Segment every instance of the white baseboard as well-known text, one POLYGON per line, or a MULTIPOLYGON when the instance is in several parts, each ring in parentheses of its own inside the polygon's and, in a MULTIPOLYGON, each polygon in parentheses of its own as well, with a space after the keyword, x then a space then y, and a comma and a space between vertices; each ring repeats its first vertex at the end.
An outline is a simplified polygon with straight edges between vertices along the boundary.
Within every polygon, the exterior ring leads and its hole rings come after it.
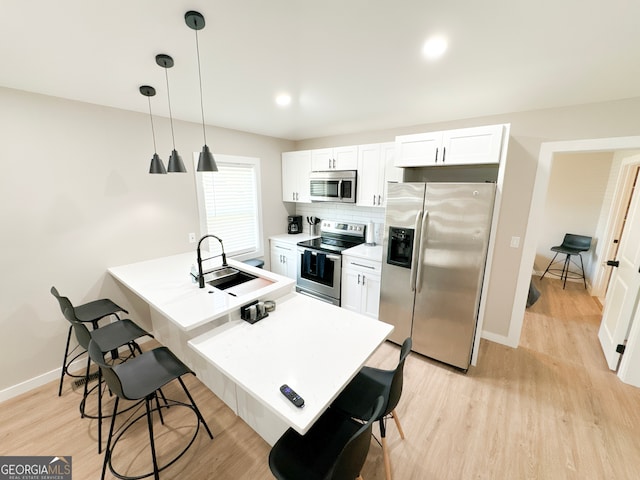
MULTIPOLYGON (((53 381, 56 381, 55 391, 51 394, 57 395, 58 386, 57 381, 59 381, 61 373, 61 367, 55 369, 32 378, 4 389, 0 391, 0 403, 25 393, 53 381)), ((81 359, 77 360, 70 365, 69 368, 72 372, 78 370, 84 369, 86 366, 87 358, 83 356, 81 359)), ((153 339, 149 337, 146 337, 136 342, 141 345, 153 339)), ((71 381, 68 377, 65 381, 71 381)))
POLYGON ((517 348, 518 344, 513 342, 508 336, 501 335, 486 331, 482 331, 481 338, 503 345, 513 348, 517 348))

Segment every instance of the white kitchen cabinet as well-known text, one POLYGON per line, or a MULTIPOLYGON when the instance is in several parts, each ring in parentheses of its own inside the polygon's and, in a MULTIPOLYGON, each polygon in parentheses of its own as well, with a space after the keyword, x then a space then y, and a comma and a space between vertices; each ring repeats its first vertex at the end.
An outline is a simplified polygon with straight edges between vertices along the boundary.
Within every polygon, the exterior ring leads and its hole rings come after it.
POLYGON ((294 279, 297 279, 297 257, 296 244, 292 243, 270 240, 270 249, 271 271, 278 274, 294 279))
POLYGON ((304 150, 306 151, 282 152, 282 197, 283 201, 292 202, 310 203, 309 190, 309 174, 311 170, 311 150, 304 150))
POLYGON ((347 146, 345 147, 340 147, 317 149, 311 151, 311 166, 313 171, 340 170, 356 170, 358 163, 358 146, 347 146))
POLYGON ((490 164, 495 164, 499 163, 503 132, 503 125, 491 125, 486 126, 420 134, 405 135, 396 137, 396 157, 394 163, 395 167, 413 167, 459 165, 490 164))
POLYGON ((403 170, 394 166, 394 159, 396 147, 395 143, 390 142, 389 143, 362 145, 358 147, 358 186, 357 205, 364 206, 384 207, 386 204, 386 188, 387 182, 402 182, 403 170))
POLYGON ((378 320, 380 291, 381 262, 355 257, 343 255, 341 306, 346 309, 360 313, 378 320))

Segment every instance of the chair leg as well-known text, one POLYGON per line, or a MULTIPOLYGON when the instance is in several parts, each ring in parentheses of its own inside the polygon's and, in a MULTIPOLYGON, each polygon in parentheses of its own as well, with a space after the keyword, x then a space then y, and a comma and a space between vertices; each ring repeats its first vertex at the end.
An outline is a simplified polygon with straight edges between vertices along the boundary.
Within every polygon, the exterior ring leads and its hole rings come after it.
POLYGON ((193 406, 199 420, 205 428, 210 438, 212 439, 214 438, 208 426, 203 417, 194 400, 186 387, 182 378, 178 377, 179 382, 193 406))
POLYGON ((154 470, 154 479, 159 480, 159 472, 156 455, 153 431, 153 424, 151 414, 151 403, 153 395, 145 397, 145 401, 147 418, 152 458, 154 470))
POLYGON ((582 275, 583 280, 585 289, 587 288, 585 275, 584 271, 582 258, 580 253, 578 253, 580 260, 582 275))
POLYGON ((564 263, 563 270, 561 275, 561 279, 563 279, 563 289, 565 289, 566 285, 566 283, 569 271, 570 263, 570 259, 571 255, 570 254, 566 254, 565 262, 564 263))
POLYGON ((63 385, 64 376, 66 375, 67 371, 67 361, 68 353, 72 331, 73 327, 70 325, 66 342, 65 351, 62 364, 62 370, 60 379, 58 396, 61 396, 63 385))
POLYGON ((85 414, 86 403, 88 396, 88 387, 90 372, 91 359, 88 355, 87 359, 87 363, 84 381, 83 398, 81 402, 80 407, 81 418, 84 418, 85 414))
POLYGON ((396 413, 395 408, 391 413, 393 420, 394 418, 395 423, 400 435, 401 439, 405 439, 404 433, 402 428, 398 417, 396 413))
POLYGON ((392 480, 390 458, 386 441, 386 428, 384 422, 384 418, 380 418, 379 422, 381 437, 381 441, 383 453, 383 457, 385 469, 385 474, 386 480, 392 480))
POLYGON ((98 454, 102 453, 101 445, 102 431, 102 375, 102 371, 99 367, 98 372, 98 383, 97 387, 98 391, 98 454))
POLYGON ((107 465, 110 461, 111 453, 111 445, 116 416, 117 416, 119 401, 119 397, 116 396, 110 426, 106 448, 105 450, 103 466, 101 476, 101 480, 104 480, 106 472, 107 465))
POLYGON ((546 274, 549 270, 549 269, 554 262, 558 254, 559 253, 556 253, 553 258, 550 262, 545 270, 542 275, 540 279, 541 280, 543 279, 546 274))

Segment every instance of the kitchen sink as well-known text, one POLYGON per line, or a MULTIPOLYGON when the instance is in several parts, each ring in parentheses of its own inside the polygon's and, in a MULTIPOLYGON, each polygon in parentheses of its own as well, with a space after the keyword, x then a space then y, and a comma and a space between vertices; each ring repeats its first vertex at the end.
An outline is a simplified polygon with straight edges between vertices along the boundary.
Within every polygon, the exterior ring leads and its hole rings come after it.
POLYGON ((258 277, 230 267, 223 267, 223 268, 207 273, 207 277, 212 278, 206 282, 209 285, 218 289, 223 290, 233 287, 258 278, 258 277))

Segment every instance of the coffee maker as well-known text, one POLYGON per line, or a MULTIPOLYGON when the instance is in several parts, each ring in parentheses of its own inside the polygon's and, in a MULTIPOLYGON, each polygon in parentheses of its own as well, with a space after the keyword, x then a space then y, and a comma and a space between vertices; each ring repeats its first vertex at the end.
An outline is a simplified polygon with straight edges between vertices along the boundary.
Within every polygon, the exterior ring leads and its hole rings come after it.
POLYGON ((302 233, 302 216, 288 216, 288 230, 287 230, 289 234, 295 234, 302 233))

